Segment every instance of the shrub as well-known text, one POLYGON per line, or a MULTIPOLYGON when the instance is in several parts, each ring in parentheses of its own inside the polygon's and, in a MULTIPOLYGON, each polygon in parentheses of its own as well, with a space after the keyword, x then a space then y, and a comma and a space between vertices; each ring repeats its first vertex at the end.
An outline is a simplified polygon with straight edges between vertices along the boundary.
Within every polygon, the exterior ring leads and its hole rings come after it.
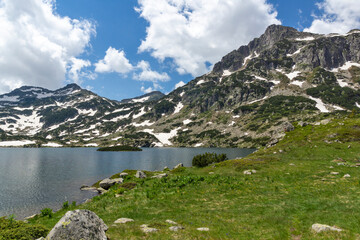
POLYGON ((41 210, 41 216, 46 217, 44 216, 49 216, 47 217, 52 218, 53 214, 52 209, 50 208, 45 208, 41 210))
POLYGON ((193 166, 200 167, 204 167, 209 165, 209 164, 221 162, 227 160, 227 158, 226 154, 207 153, 202 154, 198 155, 197 155, 193 158, 192 163, 193 166))
POLYGON ((69 202, 67 201, 63 203, 63 207, 61 208, 65 209, 68 209, 69 207, 69 202))

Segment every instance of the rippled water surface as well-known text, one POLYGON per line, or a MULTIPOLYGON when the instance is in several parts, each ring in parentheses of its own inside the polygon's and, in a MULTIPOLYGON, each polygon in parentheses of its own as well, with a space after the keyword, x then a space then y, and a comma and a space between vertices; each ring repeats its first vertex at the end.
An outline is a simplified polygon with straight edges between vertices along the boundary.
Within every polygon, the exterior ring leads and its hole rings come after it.
POLYGON ((181 162, 186 166, 191 166, 191 160, 195 155, 207 152, 226 153, 229 158, 243 157, 255 151, 251 149, 194 148, 144 148, 142 152, 97 152, 95 148, 0 148, 0 216, 7 216, 13 213, 19 219, 40 212, 44 207, 49 207, 55 210, 60 208, 65 201, 75 201, 79 203, 88 198, 92 197, 94 193, 79 191, 80 185, 90 185, 99 180, 108 177, 125 169, 160 170, 167 166, 171 168, 181 162))

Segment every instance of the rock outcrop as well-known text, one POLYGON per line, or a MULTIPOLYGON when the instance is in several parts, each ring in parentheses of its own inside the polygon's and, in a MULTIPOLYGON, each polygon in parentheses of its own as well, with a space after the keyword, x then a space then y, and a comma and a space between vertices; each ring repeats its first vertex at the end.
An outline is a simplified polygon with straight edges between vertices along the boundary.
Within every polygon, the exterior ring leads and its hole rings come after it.
POLYGON ((51 240, 74 240, 83 239, 102 240, 106 240, 108 239, 105 233, 108 228, 103 221, 94 213, 88 210, 76 210, 74 211, 68 211, 60 220, 50 232, 46 238, 46 239, 51 240))

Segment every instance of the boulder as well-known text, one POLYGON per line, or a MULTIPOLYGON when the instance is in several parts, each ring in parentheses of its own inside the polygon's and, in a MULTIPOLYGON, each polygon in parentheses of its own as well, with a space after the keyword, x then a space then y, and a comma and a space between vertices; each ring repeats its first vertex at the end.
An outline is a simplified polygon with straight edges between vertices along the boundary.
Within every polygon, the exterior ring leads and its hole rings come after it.
POLYGON ((289 132, 294 130, 295 129, 293 125, 289 122, 284 122, 281 126, 284 130, 285 132, 289 132))
POLYGON ((107 178, 103 180, 99 183, 99 185, 100 187, 106 190, 107 190, 116 183, 116 181, 112 179, 107 178))
POLYGON ((137 171, 135 177, 138 178, 146 178, 147 177, 145 173, 141 171, 137 171))
POLYGON ((76 239, 86 239, 107 240, 105 232, 109 229, 102 220, 96 214, 88 210, 76 210, 74 211, 69 211, 64 215, 50 232, 46 238, 46 239, 53 240, 76 239))
POLYGON ((318 233, 326 231, 335 231, 340 232, 343 230, 341 229, 336 227, 332 227, 327 225, 319 224, 318 225, 317 223, 312 225, 312 230, 316 232, 317 233, 318 233))
POLYGON ((350 178, 351 177, 350 174, 346 174, 342 177, 345 178, 350 178))
POLYGON ((339 172, 332 172, 329 174, 334 175, 339 175, 339 172))

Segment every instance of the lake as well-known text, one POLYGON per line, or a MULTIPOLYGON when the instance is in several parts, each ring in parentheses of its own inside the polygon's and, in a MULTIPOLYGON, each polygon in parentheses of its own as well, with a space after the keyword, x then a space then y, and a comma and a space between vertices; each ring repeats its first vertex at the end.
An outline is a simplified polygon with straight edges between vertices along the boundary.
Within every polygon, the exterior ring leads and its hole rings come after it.
POLYGON ((13 213, 18 219, 40 212, 41 209, 49 207, 55 210, 60 209, 65 201, 81 203, 88 198, 95 196, 95 193, 80 190, 81 185, 91 185, 99 180, 120 172, 126 169, 146 170, 150 171, 161 170, 166 166, 172 168, 182 162, 185 166, 190 167, 192 159, 195 155, 207 152, 226 153, 229 159, 246 156, 254 151, 254 149, 214 148, 145 148, 140 152, 97 152, 95 148, 0 148, 0 216, 8 216, 13 213))

